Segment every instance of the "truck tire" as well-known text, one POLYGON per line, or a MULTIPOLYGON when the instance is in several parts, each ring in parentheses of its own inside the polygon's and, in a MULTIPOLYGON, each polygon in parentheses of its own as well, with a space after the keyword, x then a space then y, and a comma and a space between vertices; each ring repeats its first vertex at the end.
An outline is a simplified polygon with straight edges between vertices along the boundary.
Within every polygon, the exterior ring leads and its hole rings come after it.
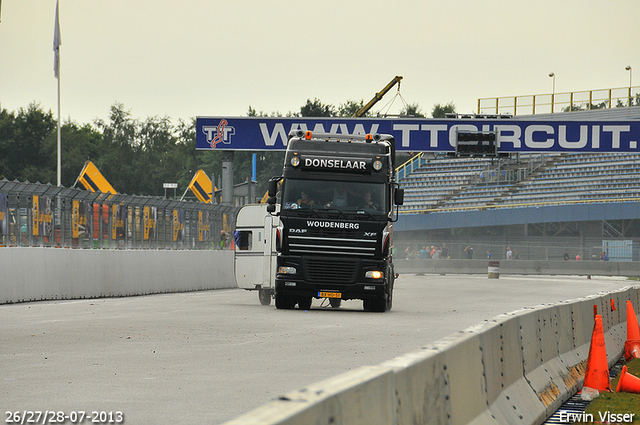
POLYGON ((386 296, 381 298, 372 299, 368 300, 364 300, 364 307, 365 311, 374 312, 385 312, 387 308, 387 300, 386 296))
POLYGON ((259 289, 259 293, 258 294, 261 305, 266 305, 266 306, 270 305, 271 301, 271 291, 267 289, 259 289))
POLYGON ((309 310, 312 304, 312 297, 302 297, 298 299, 298 303, 299 309, 304 310, 309 310))
POLYGON ((393 287, 393 281, 388 279, 387 282, 385 294, 382 297, 373 299, 367 299, 363 300, 363 306, 365 311, 374 312, 383 312, 390 311, 392 307, 393 287))
POLYGON ((290 296, 276 293, 275 298, 275 304, 277 309, 293 309, 295 303, 292 297, 290 296))

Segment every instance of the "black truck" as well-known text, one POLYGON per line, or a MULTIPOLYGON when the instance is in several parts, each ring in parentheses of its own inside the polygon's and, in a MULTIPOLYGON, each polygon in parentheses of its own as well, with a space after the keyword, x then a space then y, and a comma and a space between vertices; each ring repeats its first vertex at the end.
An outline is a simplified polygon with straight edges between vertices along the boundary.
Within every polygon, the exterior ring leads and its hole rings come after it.
POLYGON ((397 210, 394 205, 402 205, 404 194, 395 181, 395 139, 389 135, 357 135, 318 133, 297 130, 289 135, 282 177, 271 178, 269 185, 268 212, 275 213, 276 203, 280 203, 280 223, 276 233, 277 264, 275 282, 275 304, 278 309, 310 308, 313 298, 328 299, 332 308, 340 307, 341 300, 362 299, 365 311, 385 312, 391 309, 395 276, 392 260, 393 236, 393 224, 397 219, 397 210))

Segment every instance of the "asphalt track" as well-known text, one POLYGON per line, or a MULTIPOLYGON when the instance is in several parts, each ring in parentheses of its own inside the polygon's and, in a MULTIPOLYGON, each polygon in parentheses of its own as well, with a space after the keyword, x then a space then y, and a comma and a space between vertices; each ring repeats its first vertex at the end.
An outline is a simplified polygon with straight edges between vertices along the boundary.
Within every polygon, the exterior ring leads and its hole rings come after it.
POLYGON ((25 303, 0 306, 0 405, 5 423, 8 411, 123 412, 126 424, 199 423, 221 423, 290 391, 360 366, 378 364, 502 313, 618 289, 635 283, 619 278, 501 276, 497 279, 488 279, 486 275, 403 275, 397 280, 393 310, 388 313, 365 313, 359 301, 345 302, 339 310, 323 307, 317 299, 309 311, 283 311, 259 304, 256 293, 236 289, 118 298, 25 303))

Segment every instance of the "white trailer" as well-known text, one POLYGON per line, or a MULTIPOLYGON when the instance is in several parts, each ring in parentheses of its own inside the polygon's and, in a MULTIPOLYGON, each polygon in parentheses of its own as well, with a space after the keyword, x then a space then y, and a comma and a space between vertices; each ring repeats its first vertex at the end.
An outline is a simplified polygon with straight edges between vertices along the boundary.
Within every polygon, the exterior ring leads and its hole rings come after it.
POLYGON ((235 274, 237 286, 246 290, 258 290, 259 299, 262 305, 269 305, 274 292, 275 273, 277 257, 276 246, 276 230, 279 224, 279 218, 266 212, 267 204, 252 204, 243 206, 238 212, 236 220, 236 230, 234 235, 235 249, 235 274))

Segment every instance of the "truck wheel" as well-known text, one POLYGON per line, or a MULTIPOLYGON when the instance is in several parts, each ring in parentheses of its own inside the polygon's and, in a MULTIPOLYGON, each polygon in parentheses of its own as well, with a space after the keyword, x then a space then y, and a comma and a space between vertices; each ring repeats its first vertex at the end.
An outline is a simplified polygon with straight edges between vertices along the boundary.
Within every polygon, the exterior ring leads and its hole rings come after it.
POLYGON ((295 305, 293 298, 287 295, 279 294, 276 293, 275 298, 275 304, 277 309, 293 309, 294 305, 295 305))
POLYGON ((393 292, 394 284, 393 271, 391 271, 387 278, 388 286, 388 292, 386 295, 386 310, 389 311, 392 309, 393 299, 393 292))
POLYGON ((311 306, 312 302, 312 297, 302 297, 298 299, 298 305, 300 309, 305 310, 309 310, 311 306))
POLYGON ((331 307, 335 309, 339 308, 341 305, 341 301, 343 301, 339 298, 330 298, 329 301, 331 307))
POLYGON ((367 300, 364 300, 364 303, 363 303, 365 311, 376 312, 385 312, 387 305, 387 297, 382 297, 384 298, 379 298, 367 300))
POLYGON ((259 289, 259 293, 258 294, 261 305, 270 305, 271 301, 271 291, 267 289, 259 289))

